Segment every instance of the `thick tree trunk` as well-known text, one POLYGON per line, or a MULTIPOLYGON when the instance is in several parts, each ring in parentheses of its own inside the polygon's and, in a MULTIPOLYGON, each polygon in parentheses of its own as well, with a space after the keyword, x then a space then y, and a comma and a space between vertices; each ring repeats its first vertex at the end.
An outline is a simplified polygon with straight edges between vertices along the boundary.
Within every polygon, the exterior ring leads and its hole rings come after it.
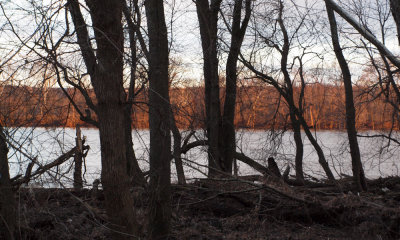
POLYGON ((5 136, 3 130, 2 126, 0 126, 0 239, 10 240, 14 239, 14 235, 16 220, 16 203, 14 197, 14 192, 13 192, 10 180, 8 161, 7 152, 8 154, 8 149, 5 136))
POLYGON ((150 85, 149 102, 150 149, 150 195, 149 230, 149 239, 167 239, 170 231, 171 205, 171 201, 170 196, 171 192, 170 177, 171 141, 170 132, 170 110, 168 71, 169 64, 167 27, 166 29, 163 0, 147 0, 145 3, 149 41, 149 81, 150 85))
POLYGON ((95 92, 98 104, 97 104, 100 138, 102 167, 102 171, 101 175, 105 198, 105 206, 113 231, 114 239, 132 239, 137 238, 140 233, 140 228, 136 220, 133 205, 133 198, 130 192, 131 182, 127 169, 128 163, 127 158, 126 125, 126 117, 125 113, 126 105, 126 94, 123 85, 123 51, 122 10, 122 5, 120 1, 114 1, 100 0, 95 2, 91 1, 87 1, 93 25, 97 48, 96 55, 91 51, 90 43, 87 42, 88 36, 79 7, 78 2, 74 1, 69 1, 79 42, 86 66, 91 77, 92 84, 95 92))
POLYGON ((203 57, 204 64, 203 65, 205 85, 206 124, 208 143, 208 162, 209 170, 208 175, 211 177, 218 175, 218 171, 214 169, 222 170, 220 149, 221 143, 220 137, 221 132, 220 125, 220 116, 221 112, 220 108, 219 89, 218 63, 217 50, 217 30, 218 16, 220 5, 222 0, 211 0, 211 4, 209 5, 208 0, 197 0, 196 3, 197 13, 199 22, 201 39, 202 43, 203 57))
POLYGON ((348 65, 344 56, 340 45, 336 21, 334 13, 329 4, 326 5, 330 25, 332 41, 336 57, 339 63, 342 73, 344 83, 345 93, 346 117, 346 127, 349 141, 351 158, 352 158, 352 167, 354 180, 357 186, 359 191, 367 190, 367 187, 364 172, 362 165, 359 147, 357 137, 357 133, 355 123, 356 114, 354 105, 352 84, 351 79, 351 74, 348 65))
POLYGON ((106 208, 107 214, 112 224, 112 229, 116 230, 114 233, 114 239, 134 239, 125 234, 130 234, 136 236, 139 234, 139 226, 136 221, 133 206, 133 199, 130 193, 131 181, 127 171, 126 147, 126 143, 124 123, 125 119, 124 108, 120 103, 109 100, 107 102, 99 103, 99 126, 101 151, 102 165, 102 169, 101 178, 104 191, 106 208), (119 234, 119 232, 125 233, 119 234))

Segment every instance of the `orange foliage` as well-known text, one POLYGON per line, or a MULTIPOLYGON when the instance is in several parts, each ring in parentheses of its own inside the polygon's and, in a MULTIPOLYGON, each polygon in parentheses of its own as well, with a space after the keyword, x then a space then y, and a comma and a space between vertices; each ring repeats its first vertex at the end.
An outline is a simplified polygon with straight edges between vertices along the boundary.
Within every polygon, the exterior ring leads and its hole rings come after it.
MULTIPOLYGON (((7 86, 2 88, 2 97, 0 107, 0 122, 7 126, 49 126, 56 127, 60 126, 73 127, 77 124, 89 127, 89 125, 81 121, 79 115, 61 90, 57 88, 47 89, 46 93, 42 89, 26 87, 15 87, 7 86)), ((288 109, 285 102, 273 88, 268 86, 247 86, 238 88, 235 124, 238 128, 268 129, 273 128, 290 128, 288 109)), ((309 125, 319 129, 332 129, 340 130, 345 129, 345 118, 344 89, 340 86, 315 84, 307 86, 305 93, 304 116, 309 125)), ((170 92, 171 103, 178 127, 182 129, 193 128, 200 128, 204 126, 205 114, 203 97, 205 90, 201 87, 188 87, 186 88, 173 88, 170 92)), ((366 95, 360 95, 365 89, 355 87, 355 102, 357 113, 357 129, 388 129, 392 128, 399 130, 399 121, 393 121, 393 109, 382 97, 372 100, 366 95)), ((148 117, 147 94, 144 89, 136 98, 133 113, 133 127, 141 129, 148 129, 148 117)), ((87 107, 81 94, 73 89, 67 90, 84 114, 87 107)), ((294 94, 298 96, 300 90, 296 88, 294 94)), ((92 117, 96 115, 92 112, 92 117)))

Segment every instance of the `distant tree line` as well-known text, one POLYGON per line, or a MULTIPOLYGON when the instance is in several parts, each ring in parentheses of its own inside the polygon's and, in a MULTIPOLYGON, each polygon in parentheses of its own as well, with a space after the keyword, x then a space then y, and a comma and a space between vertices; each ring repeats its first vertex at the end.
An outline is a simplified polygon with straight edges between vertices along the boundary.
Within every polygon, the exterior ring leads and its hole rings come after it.
MULTIPOLYGON (((0 121, 7 123, 7 127, 20 126, 27 127, 31 126, 46 127, 74 127, 78 124, 82 126, 91 127, 91 125, 81 120, 79 115, 59 88, 52 88, 45 90, 46 101, 43 101, 43 90, 38 88, 22 86, 1 86, 3 102, 0 108, 0 121)), ((263 85, 255 85, 238 87, 237 106, 235 113, 235 128, 266 130, 275 128, 291 130, 287 106, 281 103, 280 95, 271 87, 263 85)), ((318 130, 346 130, 343 86, 316 83, 307 87, 305 91, 305 118, 309 126, 318 130)), ((400 130, 400 125, 397 114, 383 96, 374 98, 366 94, 369 88, 355 85, 354 90, 356 113, 356 125, 359 130, 400 130)), ((170 88, 171 103, 178 128, 183 130, 192 129, 203 129, 205 122, 203 108, 201 99, 204 92, 203 87, 170 88)), ((149 129, 147 93, 144 91, 137 96, 132 112, 132 127, 138 129, 149 129)), ((68 89, 77 105, 89 111, 83 98, 78 92, 73 95, 74 89, 68 89)), ((297 96, 300 90, 298 87, 294 87, 294 92, 297 96)))

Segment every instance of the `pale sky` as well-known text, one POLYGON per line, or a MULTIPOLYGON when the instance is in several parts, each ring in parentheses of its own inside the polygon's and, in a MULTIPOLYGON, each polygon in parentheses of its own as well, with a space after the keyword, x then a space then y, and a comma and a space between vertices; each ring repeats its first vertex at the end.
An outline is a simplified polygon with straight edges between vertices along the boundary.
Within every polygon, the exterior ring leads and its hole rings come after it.
MULTIPOLYGON (((196 83, 201 83, 202 74, 202 52, 199 34, 197 15, 194 4, 192 0, 167 0, 165 5, 167 24, 172 30, 173 46, 171 52, 171 58, 176 58, 180 59, 185 70, 182 74, 182 78, 196 79, 196 83)), ((15 26, 22 35, 22 39, 26 39, 31 33, 35 31, 35 21, 34 12, 19 11, 23 6, 27 6, 28 0, 16 0, 12 1, 4 0, 0 0, 0 3, 6 8, 8 16, 14 21, 15 26)), ((283 2, 288 6, 290 14, 286 15, 289 20, 297 14, 291 15, 291 13, 305 12, 305 6, 312 6, 313 10, 310 17, 317 20, 320 28, 326 19, 322 0, 287 0, 283 2), (295 3, 297 8, 292 5, 295 3)), ((328 38, 311 47, 308 51, 317 53, 324 57, 323 63, 325 67, 335 66, 335 59, 330 46, 330 39, 328 38)), ((14 45, 19 45, 17 39, 12 35, 10 31, 0 31, 0 57, 4 60, 6 55, 16 50, 14 45)), ((351 62, 352 71, 355 76, 360 76, 363 64, 366 60, 362 54, 347 50, 347 60, 351 62)), ((263 49, 258 51, 260 61, 272 66, 280 61, 273 56, 267 56, 267 49, 263 49), (265 55, 265 59, 261 57, 265 55)), ((396 53, 400 53, 393 27, 388 29, 391 36, 387 41, 387 46, 396 53)), ((360 38, 359 34, 349 34, 347 40, 342 33, 341 37, 342 47, 351 46, 353 40, 358 43, 360 38)), ((338 16, 336 16, 342 30, 346 32, 355 32, 347 24, 343 24, 343 20, 338 16)), ((307 67, 314 68, 321 65, 321 60, 315 61, 314 56, 307 63, 307 67)), ((9 29, 9 26, 5 25, 6 20, 2 14, 0 14, 0 30, 9 29)), ((245 54, 250 51, 245 45, 254 39, 247 35, 242 52, 245 54)), ((54 3, 54 9, 66 1, 49 0, 45 1, 49 3, 54 3)), ((220 72, 224 71, 223 57, 227 55, 221 54, 220 72)), ((371 26, 377 26, 372 13, 368 21, 372 22, 371 26)), ((231 39, 229 34, 225 32, 221 37, 227 40, 231 39)), ((301 54, 298 50, 292 49, 292 56, 301 54)), ((306 45, 308 41, 316 41, 311 37, 303 41, 306 45)), ((329 30, 325 25, 320 31, 328 32, 329 30)), ((260 1, 253 2, 259 4, 274 0, 263 0, 266 2, 260 1)), ((55 35, 56 37, 58 27, 54 25, 55 35)), ((364 4, 367 2, 376 2, 372 0, 363 0, 364 4)), ((64 12, 61 12, 59 18, 64 18, 64 12)), ((272 29, 273 25, 268 25, 266 28, 272 29)), ((373 6, 368 11, 374 12, 373 6)), ((376 30, 370 29, 374 32, 380 32, 376 30)), ((253 32, 249 28, 248 33, 253 32)), ((268 32, 269 29, 261 29, 268 32)), ((220 25, 223 26, 222 19, 220 25)), ((351 8, 352 4, 347 6, 351 8)), ((39 3, 43 1, 35 1, 39 3)))

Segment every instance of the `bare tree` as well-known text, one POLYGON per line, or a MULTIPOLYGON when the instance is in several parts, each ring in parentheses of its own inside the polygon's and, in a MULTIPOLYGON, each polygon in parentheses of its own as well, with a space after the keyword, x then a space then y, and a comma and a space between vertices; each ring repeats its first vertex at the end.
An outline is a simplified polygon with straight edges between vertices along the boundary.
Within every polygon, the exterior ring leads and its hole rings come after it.
POLYGON ((400 59, 387 48, 384 43, 383 43, 376 38, 371 32, 371 31, 364 26, 356 20, 344 9, 340 6, 333 0, 325 0, 326 3, 337 13, 344 19, 360 34, 367 40, 376 47, 379 52, 383 55, 390 60, 390 62, 398 68, 400 68, 400 59))
POLYGON ((148 51, 140 31, 141 21, 141 15, 137 0, 131 1, 131 6, 129 9, 126 0, 121 0, 123 7, 124 16, 128 26, 130 57, 128 61, 130 68, 130 77, 128 89, 125 117, 125 121, 126 141, 128 145, 127 151, 128 167, 128 173, 133 179, 133 184, 137 186, 145 186, 147 183, 140 168, 133 148, 132 131, 132 111, 135 96, 141 92, 144 87, 140 87, 136 92, 135 86, 136 87, 138 78, 137 74, 139 61, 137 41, 139 41, 143 52, 148 56, 148 51))
POLYGON ((149 116, 150 138, 150 190, 151 194, 150 198, 149 231, 149 239, 164 239, 168 238, 170 229, 171 207, 171 201, 170 196, 171 192, 170 181, 171 140, 170 131, 170 123, 171 113, 169 95, 169 76, 168 72, 169 62, 168 35, 165 20, 163 0, 147 0, 145 3, 147 20, 149 43, 149 116))
POLYGON ((127 170, 128 162, 126 153, 128 146, 126 140, 126 131, 124 127, 126 122, 126 107, 127 99, 123 84, 123 45, 124 41, 121 21, 123 6, 120 1, 87 1, 95 36, 97 50, 95 54, 89 40, 89 34, 81 12, 79 2, 75 0, 69 0, 68 2, 82 55, 97 99, 96 111, 98 116, 102 162, 102 181, 106 202, 106 209, 114 230, 114 239, 131 239, 140 234, 140 230, 133 208, 133 200, 130 190, 131 182, 127 170))
MULTIPOLYGON (((241 60, 250 71, 254 73, 256 77, 273 86, 285 100, 289 109, 289 114, 294 132, 294 136, 296 145, 296 177, 299 181, 303 181, 302 163, 303 151, 303 146, 301 136, 300 127, 303 127, 305 133, 311 143, 316 150, 320 164, 324 170, 329 180, 334 180, 333 174, 326 160, 325 156, 321 147, 312 133, 303 115, 303 106, 305 85, 304 74, 304 69, 302 59, 307 52, 307 48, 313 48, 301 42, 298 44, 303 54, 299 56, 295 56, 292 61, 292 68, 289 64, 290 51, 293 46, 295 39, 302 39, 299 32, 304 24, 309 13, 307 12, 301 16, 294 24, 291 35, 290 35, 283 16, 284 12, 284 5, 282 1, 278 1, 271 4, 273 9, 269 14, 277 14, 276 19, 273 17, 268 18, 267 13, 260 15, 266 23, 271 23, 278 27, 271 30, 271 35, 261 32, 263 31, 256 23, 255 31, 256 36, 268 47, 276 51, 279 55, 280 65, 279 72, 282 76, 272 76, 277 72, 272 69, 270 73, 256 68, 257 63, 253 64, 255 59, 245 60, 243 56, 241 60), (293 68, 294 61, 299 61, 300 64, 298 72, 300 77, 301 89, 298 101, 298 107, 294 98, 294 82, 290 73, 293 68), (276 4, 276 9, 273 8, 276 4)), ((255 57, 254 48, 251 57, 255 57)), ((259 42, 254 42, 255 47, 259 42)))
POLYGON ((232 18, 232 22, 230 25, 224 16, 225 23, 231 35, 231 40, 229 48, 226 66, 226 88, 224 106, 222 115, 221 115, 219 78, 218 67, 218 21, 222 0, 214 0, 210 1, 196 1, 196 6, 199 23, 204 62, 203 66, 205 86, 206 125, 209 151, 208 153, 209 169, 209 176, 213 176, 218 175, 216 169, 232 175, 232 167, 236 150, 235 123, 236 98, 238 73, 237 64, 240 51, 251 15, 252 7, 251 1, 234 0, 232 18), (244 16, 241 15, 244 10, 244 16))
POLYGON ((353 177, 359 191, 363 191, 367 190, 367 188, 364 171, 362 165, 359 147, 357 137, 357 131, 355 126, 356 118, 356 113, 354 105, 353 92, 351 76, 350 70, 341 48, 338 33, 337 25, 335 17, 334 12, 330 7, 330 5, 326 5, 330 25, 332 42, 336 57, 341 69, 344 85, 345 90, 346 118, 346 126, 349 142, 352 161, 353 177))
POLYGON ((220 99, 219 97, 220 91, 218 69, 218 52, 217 48, 218 36, 218 17, 221 6, 222 0, 195 0, 199 24, 203 55, 203 66, 205 86, 206 127, 208 143, 208 154, 209 176, 212 177, 219 174, 215 169, 224 169, 221 165, 221 154, 220 150, 221 142, 220 136, 221 126, 220 128, 221 120, 220 99))
MULTIPOLYGON (((400 100, 400 92, 398 84, 398 74, 399 68, 391 63, 390 59, 386 57, 384 53, 378 49, 374 48, 372 44, 362 38, 359 46, 362 46, 366 52, 369 60, 368 65, 365 69, 361 79, 361 84, 364 88, 359 97, 361 98, 363 102, 369 106, 380 106, 375 108, 387 112, 382 114, 380 118, 381 122, 380 127, 382 131, 378 132, 364 133, 357 134, 360 137, 381 139, 382 144, 381 151, 385 150, 390 151, 400 145, 396 129, 399 125, 400 121, 400 110, 399 106, 400 100)), ((386 46, 395 39, 394 35, 395 31, 391 31, 395 25, 398 31, 399 22, 396 18, 398 14, 395 10, 397 3, 393 1, 375 1, 371 8, 371 16, 376 15, 376 18, 369 17, 365 12, 355 10, 358 17, 363 20, 362 25, 369 30, 376 36, 380 38, 380 42, 386 46)), ((370 117, 374 127, 378 112, 370 111, 370 117)))
POLYGON ((350 14, 351 10, 348 10, 332 0, 325 0, 327 6, 344 19, 347 23, 351 25, 354 30, 362 36, 359 44, 354 47, 359 48, 361 45, 367 52, 371 67, 376 71, 376 78, 366 91, 363 92, 363 95, 367 94, 372 96, 373 101, 377 102, 382 95, 386 101, 392 108, 392 121, 390 131, 382 134, 361 134, 358 136, 367 137, 376 137, 389 140, 387 146, 392 142, 399 142, 393 136, 393 129, 394 125, 398 120, 400 92, 396 80, 400 66, 399 57, 388 49, 389 40, 394 39, 389 30, 394 24, 397 30, 397 36, 399 27, 398 10, 398 1, 377 1, 370 3, 375 5, 369 9, 373 9, 372 14, 376 15, 376 18, 368 17, 362 6, 358 7, 355 11, 355 16, 359 19, 358 21, 350 14), (393 22, 391 22, 390 15, 393 17, 393 22))
MULTIPOLYGON (((173 153, 172 155, 174 159, 178 181, 178 184, 185 185, 186 183, 185 175, 183 166, 182 155, 182 135, 178 127, 176 118, 178 118, 178 115, 183 115, 184 111, 179 104, 173 104, 171 101, 170 114, 170 125, 171 131, 173 138, 173 153), (174 111, 177 116, 175 118, 174 111)), ((180 62, 171 60, 169 67, 169 78, 168 76, 169 81, 170 91, 174 83, 179 84, 179 78, 178 80, 179 70, 179 66, 180 62)), ((183 140, 186 141, 186 138, 183 140)))
POLYGON ((232 165, 234 158, 234 153, 236 152, 235 115, 236 104, 237 84, 238 72, 237 67, 240 51, 251 15, 252 8, 252 4, 250 0, 245 0, 245 14, 242 21, 243 0, 237 0, 234 4, 231 29, 231 41, 226 66, 226 89, 222 120, 222 134, 221 138, 222 148, 222 152, 223 170, 228 173, 232 173, 232 165))

